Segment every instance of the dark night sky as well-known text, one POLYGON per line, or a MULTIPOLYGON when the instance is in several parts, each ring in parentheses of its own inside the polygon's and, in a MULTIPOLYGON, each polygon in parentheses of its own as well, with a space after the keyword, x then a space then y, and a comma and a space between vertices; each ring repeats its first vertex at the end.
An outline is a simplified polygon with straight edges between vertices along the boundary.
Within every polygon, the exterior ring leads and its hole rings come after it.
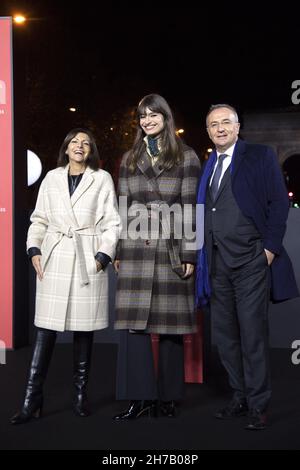
POLYGON ((131 7, 108 7, 103 1, 83 2, 78 7, 76 2, 48 1, 14 1, 4 0, 0 9, 1 15, 12 14, 17 6, 31 18, 24 29, 18 33, 26 53, 27 70, 31 80, 39 85, 41 96, 39 106, 30 108, 31 114, 36 113, 36 120, 43 123, 45 134, 39 129, 39 140, 50 134, 58 144, 75 122, 67 108, 73 104, 81 110, 80 118, 84 121, 95 120, 100 126, 109 121, 112 114, 130 106, 135 106, 141 97, 154 91, 164 95, 175 111, 178 124, 186 129, 185 140, 198 151, 205 140, 204 120, 207 109, 211 103, 230 102, 242 113, 247 110, 277 108, 291 106, 291 82, 299 78, 299 17, 294 7, 264 7, 241 3, 239 9, 226 2, 222 7, 211 1, 211 7, 188 7, 189 2, 182 2, 182 7, 166 7, 162 1, 149 4, 152 10, 146 11, 147 4, 140 2, 141 10, 131 7), (95 5, 99 3, 98 12, 95 5))

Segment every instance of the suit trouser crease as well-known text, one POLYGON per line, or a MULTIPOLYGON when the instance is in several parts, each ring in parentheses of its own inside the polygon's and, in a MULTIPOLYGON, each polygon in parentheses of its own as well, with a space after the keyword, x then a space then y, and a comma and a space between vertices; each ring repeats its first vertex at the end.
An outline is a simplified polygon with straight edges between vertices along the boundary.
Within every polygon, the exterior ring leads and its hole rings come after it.
POLYGON ((269 290, 268 285, 268 269, 264 252, 245 265, 234 269, 227 267, 218 250, 214 248, 213 259, 212 282, 213 294, 211 300, 212 321, 215 340, 217 345, 221 360, 229 376, 229 382, 234 392, 234 399, 241 401, 246 399, 249 407, 262 410, 266 409, 271 395, 270 372, 268 345, 268 323, 267 319, 269 290))

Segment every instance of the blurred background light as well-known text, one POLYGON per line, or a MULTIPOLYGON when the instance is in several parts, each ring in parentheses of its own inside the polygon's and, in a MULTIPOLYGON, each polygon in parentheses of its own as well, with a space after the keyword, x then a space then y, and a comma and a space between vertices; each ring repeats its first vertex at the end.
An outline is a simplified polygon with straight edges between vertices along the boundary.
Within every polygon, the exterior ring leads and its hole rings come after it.
POLYGON ((41 175, 42 170, 42 166, 41 162, 39 158, 35 153, 30 150, 27 150, 27 185, 30 186, 36 182, 39 178, 41 175))

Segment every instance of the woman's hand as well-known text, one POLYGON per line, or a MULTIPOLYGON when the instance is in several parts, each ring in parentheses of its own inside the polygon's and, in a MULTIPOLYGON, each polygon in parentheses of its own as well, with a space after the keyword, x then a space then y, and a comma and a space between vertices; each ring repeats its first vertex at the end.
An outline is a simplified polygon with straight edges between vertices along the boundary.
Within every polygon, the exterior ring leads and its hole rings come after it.
POLYGON ((183 279, 187 279, 188 278, 193 274, 194 270, 194 266, 193 264, 185 263, 186 264, 182 264, 182 268, 184 272, 184 276, 182 276, 183 279))
POLYGON ((113 264, 114 264, 114 268, 117 274, 119 272, 120 264, 120 260, 118 260, 116 259, 113 264))
POLYGON ((41 266, 41 255, 33 255, 31 259, 33 266, 40 281, 42 281, 43 277, 43 272, 41 266))
POLYGON ((101 271, 103 268, 102 264, 97 259, 96 262, 96 266, 97 272, 101 271))

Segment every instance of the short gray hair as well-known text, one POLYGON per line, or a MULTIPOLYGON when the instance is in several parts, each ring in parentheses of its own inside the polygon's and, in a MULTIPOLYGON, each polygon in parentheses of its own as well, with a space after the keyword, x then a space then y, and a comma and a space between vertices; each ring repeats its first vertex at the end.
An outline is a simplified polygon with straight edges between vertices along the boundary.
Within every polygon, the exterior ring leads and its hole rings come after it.
POLYGON ((236 122, 240 122, 239 121, 238 115, 236 109, 232 106, 228 104, 224 104, 220 103, 222 104, 212 104, 209 109, 206 116, 206 124, 207 122, 208 116, 215 110, 221 108, 226 108, 232 111, 235 116, 236 120, 236 122))

